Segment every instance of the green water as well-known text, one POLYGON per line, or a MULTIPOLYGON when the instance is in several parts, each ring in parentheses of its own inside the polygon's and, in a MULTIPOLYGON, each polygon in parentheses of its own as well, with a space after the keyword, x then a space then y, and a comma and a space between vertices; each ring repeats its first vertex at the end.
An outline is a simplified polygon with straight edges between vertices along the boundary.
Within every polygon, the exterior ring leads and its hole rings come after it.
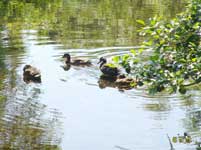
MULTIPOLYGON (((200 92, 195 90, 190 90, 186 97, 178 94, 171 95, 163 94, 152 96, 148 95, 143 88, 126 91, 122 92, 115 88, 113 84, 104 81, 99 78, 101 74, 97 65, 98 59, 103 56, 109 59, 113 56, 127 53, 132 48, 138 49, 143 39, 138 35, 137 30, 141 27, 136 22, 137 19, 141 19, 147 22, 150 17, 160 16, 167 20, 171 19, 178 13, 185 9, 186 2, 182 0, 104 0, 13 0, 2 0, 0 3, 0 149, 11 150, 106 150, 117 149, 138 150, 170 150, 170 145, 167 137, 167 133, 171 137, 184 132, 189 132, 194 139, 199 138, 200 132, 200 109, 201 103, 199 102, 200 92), (72 67, 67 71, 63 70, 61 56, 66 52, 71 53, 72 57, 80 57, 90 59, 94 65, 90 67, 72 67), (41 70, 42 78, 42 84, 37 84, 33 83, 27 84, 23 81, 22 69, 25 64, 31 64, 37 67, 41 70)), ((174 143, 175 150, 194 150, 196 145, 192 144, 174 143)))

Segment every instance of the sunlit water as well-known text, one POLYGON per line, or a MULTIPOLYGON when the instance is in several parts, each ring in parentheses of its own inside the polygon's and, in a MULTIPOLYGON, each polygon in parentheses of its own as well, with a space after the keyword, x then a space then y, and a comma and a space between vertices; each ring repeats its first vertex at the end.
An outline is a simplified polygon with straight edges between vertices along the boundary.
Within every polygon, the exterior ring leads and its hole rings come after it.
MULTIPOLYGON (((170 150, 170 145, 167 134, 171 137, 188 132, 194 137, 198 137, 200 126, 199 115, 194 114, 201 105, 199 101, 200 93, 195 91, 190 91, 186 97, 179 94, 170 95, 164 94, 153 96, 148 95, 145 88, 138 88, 127 91, 121 91, 115 88, 110 84, 101 85, 100 77, 101 73, 97 65, 98 59, 103 56, 109 59, 113 56, 127 53, 132 49, 138 49, 140 40, 136 36, 136 32, 132 28, 130 32, 135 32, 135 39, 131 36, 126 37, 120 25, 124 26, 125 19, 120 20, 116 19, 117 23, 120 27, 115 27, 115 31, 110 30, 113 25, 106 27, 105 18, 102 23, 98 17, 98 25, 103 25, 103 28, 109 30, 102 34, 88 31, 90 29, 95 31, 92 25, 82 24, 82 19, 87 21, 90 20, 90 15, 86 17, 81 18, 75 26, 68 30, 71 37, 62 37, 61 31, 53 36, 49 33, 48 35, 40 35, 41 29, 36 30, 23 28, 9 40, 9 25, 4 25, 1 34, 1 45, 2 54, 0 55, 1 77, 1 94, 8 98, 1 101, 0 108, 0 137, 0 145, 1 149, 42 149, 55 150, 59 148, 63 150, 119 150, 170 150), (31 64, 38 67, 41 71, 42 77, 42 84, 37 84, 33 83, 27 84, 23 82, 22 70, 25 64, 31 64), (65 52, 69 52, 73 57, 80 57, 92 60, 93 66, 89 67, 76 67, 72 66, 67 72, 62 67, 64 64, 61 58, 65 52), (117 32, 120 34, 112 37, 117 32), (109 39, 104 39, 107 35, 109 39), (193 118, 197 121, 193 123, 193 118)), ((96 11, 95 3, 70 3, 70 6, 65 0, 57 13, 69 12, 77 7, 83 11, 86 7, 96 11)), ((143 10, 139 9, 137 17, 141 16, 140 12, 146 9, 156 10, 148 15, 160 14, 162 10, 154 9, 156 4, 166 9, 174 7, 169 2, 167 7, 165 7, 166 3, 149 1, 150 3, 141 3, 143 10)), ((195 145, 189 144, 175 143, 173 147, 177 150, 194 150, 195 145)), ((170 14, 165 17, 170 18, 176 14, 170 14)), ((58 32, 60 29, 57 28, 52 31, 58 32)), ((181 2, 178 1, 177 6, 179 7, 181 2)), ((95 28, 101 32, 102 28, 95 28)), ((133 10, 131 5, 128 10, 133 10)), ((60 18, 65 19, 65 15, 60 18)), ((101 16, 107 15, 107 11, 105 14, 101 16)), ((112 18, 106 17, 114 21, 112 18)), ((121 5, 125 7, 128 5, 121 5)))

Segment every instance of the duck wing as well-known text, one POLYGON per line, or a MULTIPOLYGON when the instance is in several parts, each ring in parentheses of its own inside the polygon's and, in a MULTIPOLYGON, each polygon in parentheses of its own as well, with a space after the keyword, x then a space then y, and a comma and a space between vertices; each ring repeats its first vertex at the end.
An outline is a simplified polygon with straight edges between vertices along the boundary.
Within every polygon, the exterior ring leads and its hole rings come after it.
POLYGON ((102 73, 106 75, 113 76, 115 76, 119 75, 120 71, 117 67, 115 67, 103 66, 101 69, 102 73))
POLYGON ((77 60, 73 60, 72 64, 77 65, 88 65, 92 63, 88 60, 76 59, 77 60))
POLYGON ((35 77, 40 77, 41 76, 40 72, 37 68, 33 67, 29 68, 24 71, 28 73, 32 76, 35 77))

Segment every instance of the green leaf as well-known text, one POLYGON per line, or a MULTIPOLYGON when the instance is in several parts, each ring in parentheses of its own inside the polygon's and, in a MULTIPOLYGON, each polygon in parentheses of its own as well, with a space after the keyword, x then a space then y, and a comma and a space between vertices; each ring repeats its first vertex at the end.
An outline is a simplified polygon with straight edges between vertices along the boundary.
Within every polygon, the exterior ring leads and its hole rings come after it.
POLYGON ((151 46, 153 43, 153 41, 151 40, 148 41, 143 44, 146 46, 151 46))
POLYGON ((193 58, 192 61, 192 62, 196 62, 197 60, 197 58, 193 58))
POLYGON ((139 51, 140 55, 144 50, 144 48, 140 48, 139 51))
POLYGON ((179 60, 181 63, 186 63, 187 62, 186 59, 183 58, 179 60))
POLYGON ((181 71, 177 71, 176 74, 178 76, 182 75, 181 74, 181 71))
POLYGON ((140 60, 137 58, 133 60, 133 64, 135 64, 139 63, 140 60))
POLYGON ((132 49, 130 51, 135 57, 137 53, 136 54, 136 50, 132 49))
POLYGON ((175 38, 178 39, 180 38, 180 36, 175 34, 175 38))
POLYGON ((118 63, 120 59, 120 56, 114 56, 112 59, 113 62, 118 63))
POLYGON ((142 20, 136 20, 136 22, 144 26, 145 26, 145 22, 142 20))
POLYGON ((117 66, 111 63, 109 63, 105 65, 112 68, 115 68, 117 66))
POLYGON ((125 54, 124 56, 123 54, 122 61, 125 62, 131 57, 127 54, 125 54))
POLYGON ((150 57, 152 58, 149 58, 153 61, 157 61, 159 59, 159 55, 156 54, 150 57))
POLYGON ((193 29, 199 29, 200 25, 200 23, 198 22, 193 25, 193 29))

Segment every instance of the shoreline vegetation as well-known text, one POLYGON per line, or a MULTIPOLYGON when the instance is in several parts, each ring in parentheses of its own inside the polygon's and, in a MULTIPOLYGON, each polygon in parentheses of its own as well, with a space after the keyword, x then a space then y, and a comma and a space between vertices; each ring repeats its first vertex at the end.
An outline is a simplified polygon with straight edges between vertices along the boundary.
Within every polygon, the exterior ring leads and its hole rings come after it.
POLYGON ((126 54, 122 56, 117 56, 113 57, 113 61, 120 64, 126 69, 131 67, 131 75, 139 78, 145 82, 148 88, 150 94, 154 94, 158 92, 166 91, 170 93, 174 93, 178 91, 182 94, 185 94, 188 88, 194 85, 198 85, 201 81, 201 16, 201 0, 191 0, 188 5, 185 12, 178 15, 173 19, 169 21, 164 21, 163 18, 156 17, 149 19, 148 25, 142 20, 136 20, 142 27, 139 33, 140 36, 146 37, 146 41, 143 42, 142 47, 146 47, 138 50, 131 50, 129 54, 126 54), (141 53, 146 51, 147 47, 152 48, 152 54, 145 63, 139 60, 141 53))

